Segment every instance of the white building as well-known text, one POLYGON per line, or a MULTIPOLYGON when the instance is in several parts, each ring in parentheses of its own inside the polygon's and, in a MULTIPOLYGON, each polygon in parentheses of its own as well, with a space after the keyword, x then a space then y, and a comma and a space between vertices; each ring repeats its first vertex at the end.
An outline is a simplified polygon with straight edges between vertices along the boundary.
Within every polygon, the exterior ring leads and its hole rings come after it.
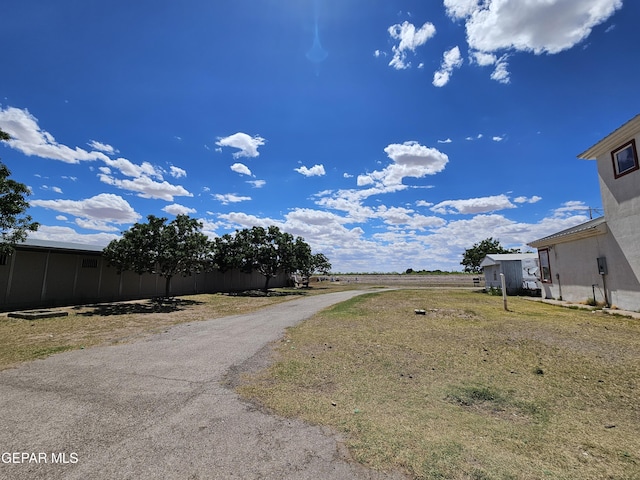
POLYGON ((512 254, 490 254, 485 257, 480 264, 483 269, 485 277, 485 284, 487 288, 501 288, 501 279, 500 274, 504 274, 505 278, 505 285, 507 294, 516 294, 526 291, 535 291, 539 288, 536 283, 538 272, 538 255, 534 253, 514 253, 512 254))
POLYGON ((543 297, 576 302, 585 301, 590 298, 622 309, 636 311, 640 310, 640 168, 636 144, 640 141, 640 114, 632 119, 577 157, 582 159, 596 160, 604 212, 604 216, 552 235, 529 243, 529 245, 538 249, 543 297))

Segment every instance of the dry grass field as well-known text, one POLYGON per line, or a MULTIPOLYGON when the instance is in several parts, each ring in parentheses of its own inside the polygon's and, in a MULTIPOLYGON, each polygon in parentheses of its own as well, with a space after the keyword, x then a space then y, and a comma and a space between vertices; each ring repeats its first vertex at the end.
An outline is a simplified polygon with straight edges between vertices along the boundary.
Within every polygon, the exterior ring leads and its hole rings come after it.
POLYGON ((418 479, 640 479, 640 320, 549 305, 511 297, 508 312, 503 311, 501 298, 467 290, 413 289, 368 294, 336 306, 295 327, 275 347, 270 368, 245 375, 237 390, 245 397, 280 415, 296 417, 339 430, 355 459, 378 470, 399 469, 418 479), (425 315, 416 315, 414 309, 425 309, 425 315))

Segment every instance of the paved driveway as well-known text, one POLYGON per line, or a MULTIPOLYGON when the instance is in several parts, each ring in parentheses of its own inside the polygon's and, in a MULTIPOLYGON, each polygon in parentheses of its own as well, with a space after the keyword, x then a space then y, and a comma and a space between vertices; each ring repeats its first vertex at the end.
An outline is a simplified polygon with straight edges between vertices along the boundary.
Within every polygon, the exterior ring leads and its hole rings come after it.
POLYGON ((281 337, 285 327, 293 325, 326 307, 365 292, 350 291, 296 299, 249 314, 181 325, 136 343, 68 352, 30 363, 0 373, 0 479, 311 479, 400 478, 371 472, 348 460, 338 438, 330 432, 301 422, 268 415, 247 404, 221 383, 228 370, 252 357, 268 343, 281 337))

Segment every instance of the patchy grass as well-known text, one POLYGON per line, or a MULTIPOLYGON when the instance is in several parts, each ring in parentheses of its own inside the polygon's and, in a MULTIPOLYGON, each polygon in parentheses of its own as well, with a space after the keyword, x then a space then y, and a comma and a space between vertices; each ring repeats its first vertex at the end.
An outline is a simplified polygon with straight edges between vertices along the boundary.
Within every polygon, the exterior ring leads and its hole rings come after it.
POLYGON ((293 328, 276 347, 275 361, 268 369, 246 376, 237 391, 280 415, 298 417, 315 424, 332 426, 343 433, 354 459, 378 470, 400 469, 415 479, 566 479, 640 479, 640 322, 632 319, 563 308, 510 297, 508 313, 502 309, 502 299, 469 291, 404 290, 367 294, 338 305, 293 328), (414 315, 414 309, 426 309, 426 315, 414 315))

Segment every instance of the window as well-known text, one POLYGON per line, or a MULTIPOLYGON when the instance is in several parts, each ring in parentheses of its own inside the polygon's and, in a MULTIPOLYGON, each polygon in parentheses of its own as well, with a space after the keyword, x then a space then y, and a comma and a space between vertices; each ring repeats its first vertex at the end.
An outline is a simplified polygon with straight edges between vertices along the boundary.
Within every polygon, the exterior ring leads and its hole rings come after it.
POLYGON ((539 249, 538 253, 539 253, 540 268, 541 274, 541 281, 544 283, 552 283, 552 279, 550 267, 549 253, 549 249, 539 249))
POLYGON ((635 141, 633 138, 631 141, 623 145, 611 153, 612 157, 615 179, 639 169, 639 165, 635 141))
POLYGON ((82 268, 97 268, 98 264, 98 259, 96 258, 83 258, 82 261, 82 268))

